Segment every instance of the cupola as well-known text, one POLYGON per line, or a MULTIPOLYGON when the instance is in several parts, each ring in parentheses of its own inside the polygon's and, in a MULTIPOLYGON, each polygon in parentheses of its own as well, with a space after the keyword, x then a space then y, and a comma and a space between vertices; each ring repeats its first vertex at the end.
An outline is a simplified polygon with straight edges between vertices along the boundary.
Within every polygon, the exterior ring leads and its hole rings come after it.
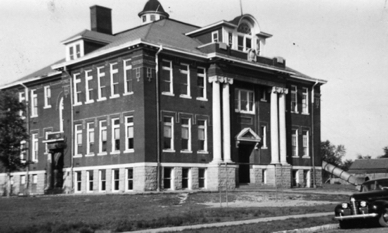
POLYGON ((162 6, 158 0, 148 0, 148 1, 145 5, 144 9, 138 14, 141 19, 143 24, 149 23, 154 21, 161 20, 167 18, 169 18, 169 14, 165 12, 162 6))

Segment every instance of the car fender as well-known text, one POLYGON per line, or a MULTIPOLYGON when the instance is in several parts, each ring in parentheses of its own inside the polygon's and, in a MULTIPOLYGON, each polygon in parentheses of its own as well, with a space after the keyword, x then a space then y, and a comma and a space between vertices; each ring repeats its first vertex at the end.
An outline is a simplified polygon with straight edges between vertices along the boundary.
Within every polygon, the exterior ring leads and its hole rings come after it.
POLYGON ((375 209, 379 212, 383 210, 384 208, 388 207, 388 201, 384 200, 378 200, 372 203, 370 203, 378 208, 375 209))

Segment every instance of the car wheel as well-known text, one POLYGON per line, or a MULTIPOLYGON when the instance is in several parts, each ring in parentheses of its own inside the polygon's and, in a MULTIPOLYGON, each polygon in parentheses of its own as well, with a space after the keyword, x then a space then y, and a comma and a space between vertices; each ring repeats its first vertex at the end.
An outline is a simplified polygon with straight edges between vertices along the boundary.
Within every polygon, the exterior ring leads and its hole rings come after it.
POLYGON ((343 221, 339 221, 339 225, 341 229, 349 229, 350 228, 352 224, 351 225, 351 221, 347 221, 341 220, 343 221))
POLYGON ((384 227, 388 227, 388 207, 385 207, 381 213, 380 212, 379 221, 380 226, 384 227))

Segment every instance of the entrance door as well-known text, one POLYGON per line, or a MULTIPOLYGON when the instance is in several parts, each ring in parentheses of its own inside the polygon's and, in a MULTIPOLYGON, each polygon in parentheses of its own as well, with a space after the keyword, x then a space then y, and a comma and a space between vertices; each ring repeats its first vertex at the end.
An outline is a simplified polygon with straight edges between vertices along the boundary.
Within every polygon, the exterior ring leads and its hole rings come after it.
POLYGON ((239 183, 250 183, 250 156, 254 148, 253 146, 249 145, 244 145, 240 144, 239 147, 238 156, 240 165, 239 166, 239 183))

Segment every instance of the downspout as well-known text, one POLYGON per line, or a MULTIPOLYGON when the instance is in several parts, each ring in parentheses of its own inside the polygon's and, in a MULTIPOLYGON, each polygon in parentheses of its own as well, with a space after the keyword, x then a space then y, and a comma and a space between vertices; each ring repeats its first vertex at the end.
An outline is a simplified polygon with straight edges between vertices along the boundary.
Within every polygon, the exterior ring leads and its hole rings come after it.
POLYGON ((70 102, 71 118, 70 122, 71 128, 70 126, 71 142, 71 149, 70 153, 71 159, 71 168, 70 172, 71 182, 71 192, 74 192, 74 158, 73 154, 74 156, 73 150, 74 152, 74 139, 73 124, 74 118, 73 114, 74 110, 73 103, 73 80, 71 76, 68 72, 66 66, 64 67, 64 71, 70 78, 70 88, 69 86, 70 92, 70 102))
MULTIPOLYGON (((29 102, 29 91, 28 87, 21 82, 19 84, 23 87, 25 88, 25 92, 26 110, 26 129, 29 136, 30 134, 30 120, 29 107, 30 109, 29 102)), ((26 186, 27 194, 29 194, 29 163, 31 151, 29 140, 28 139, 27 149, 28 147, 26 159, 27 163, 26 170, 26 186)))
POLYGON ((314 143, 315 145, 314 125, 314 98, 315 100, 314 93, 315 93, 314 90, 315 86, 319 83, 318 82, 317 80, 314 85, 312 87, 311 101, 312 105, 311 108, 312 110, 311 114, 312 124, 311 122, 312 129, 311 133, 312 143, 312 159, 313 177, 313 188, 316 188, 316 177, 315 160, 315 150, 314 143))
POLYGON ((161 189, 161 153, 160 138, 161 134, 160 131, 160 107, 159 88, 159 53, 163 50, 163 46, 161 44, 155 56, 155 61, 156 65, 155 69, 156 77, 155 81, 156 83, 156 108, 157 132, 157 191, 159 192, 161 189))

